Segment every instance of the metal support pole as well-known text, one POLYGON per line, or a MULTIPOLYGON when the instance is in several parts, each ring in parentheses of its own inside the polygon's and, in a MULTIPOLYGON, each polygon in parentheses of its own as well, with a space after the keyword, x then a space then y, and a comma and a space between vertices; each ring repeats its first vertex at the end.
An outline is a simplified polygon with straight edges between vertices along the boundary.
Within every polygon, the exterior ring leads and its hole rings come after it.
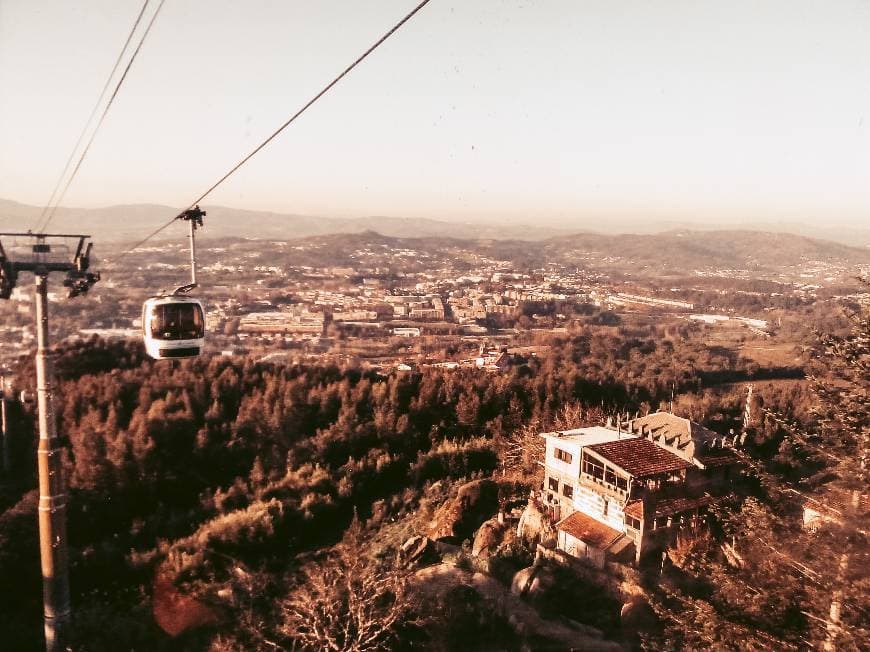
POLYGON ((68 556, 66 532, 66 491, 62 465, 62 451, 56 431, 56 424, 53 407, 53 373, 49 342, 47 289, 48 274, 36 272, 36 290, 37 350, 36 356, 37 391, 39 419, 38 469, 40 494, 38 512, 44 607, 44 625, 46 648, 48 652, 59 652, 66 649, 71 614, 68 569, 68 556))
POLYGON ((196 223, 194 219, 188 220, 189 224, 190 234, 189 232, 190 242, 191 274, 191 282, 194 286, 197 284, 196 273, 196 258, 195 237, 196 223))
POLYGON ((9 429, 8 416, 7 399, 5 395, 6 391, 4 387, 0 396, 0 427, 3 427, 0 431, 0 436, 2 436, 2 469, 5 474, 9 474, 11 470, 9 444, 9 429))

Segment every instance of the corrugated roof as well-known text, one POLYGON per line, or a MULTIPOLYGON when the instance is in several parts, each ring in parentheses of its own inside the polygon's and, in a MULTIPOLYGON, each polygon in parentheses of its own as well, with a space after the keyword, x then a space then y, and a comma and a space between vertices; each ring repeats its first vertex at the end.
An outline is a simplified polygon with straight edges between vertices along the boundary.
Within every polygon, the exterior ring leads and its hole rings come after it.
POLYGON ((624 513, 640 520, 679 513, 709 505, 712 501, 711 497, 707 494, 700 496, 685 496, 653 497, 648 498, 646 507, 641 499, 628 502, 624 509, 624 513))
POLYGON ((692 461, 705 468, 738 464, 740 460, 734 453, 718 446, 712 448, 712 443, 721 439, 719 435, 698 423, 667 412, 657 412, 629 421, 629 427, 634 433, 653 440, 670 448, 679 456, 688 461, 692 461))
POLYGON ((663 435, 668 443, 677 447, 682 447, 693 441, 705 441, 713 438, 717 435, 701 425, 690 420, 667 412, 657 412, 633 420, 629 423, 633 432, 641 431, 644 436, 652 435, 657 438, 663 435))
POLYGON ((742 461, 732 450, 724 449, 711 449, 698 454, 694 457, 706 468, 722 466, 728 466, 738 464, 742 461))
POLYGON ((709 505, 712 501, 710 496, 705 495, 697 497, 691 497, 687 496, 677 497, 662 498, 655 501, 655 516, 665 516, 673 514, 680 513, 700 507, 709 505))
POLYGON ((581 512, 577 511, 556 524, 556 528, 567 533, 589 545, 600 550, 604 550, 624 534, 581 512))
POLYGON ((693 465, 649 440, 648 439, 625 439, 588 446, 589 449, 635 477, 643 477, 667 473, 689 468, 693 465))

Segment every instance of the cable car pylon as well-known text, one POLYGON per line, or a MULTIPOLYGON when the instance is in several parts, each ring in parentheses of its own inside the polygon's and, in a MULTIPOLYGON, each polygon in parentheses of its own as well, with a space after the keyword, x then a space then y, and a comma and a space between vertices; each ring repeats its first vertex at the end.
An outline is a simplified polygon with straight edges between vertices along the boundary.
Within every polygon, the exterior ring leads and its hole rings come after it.
POLYGON ((197 227, 203 227, 203 219, 206 215, 206 211, 201 210, 197 204, 195 207, 182 212, 176 219, 187 221, 189 225, 190 253, 191 269, 191 282, 190 286, 181 286, 191 289, 197 288, 196 265, 196 253, 195 234, 197 227))
POLYGON ((191 283, 178 287, 170 293, 149 298, 143 306, 142 320, 143 338, 147 354, 155 359, 174 359, 199 356, 205 342, 205 309, 202 301, 187 294, 198 287, 196 272, 196 244, 195 239, 196 229, 204 226, 203 219, 207 214, 197 205, 180 213, 176 218, 188 222, 189 228, 191 275, 191 283))
POLYGON ((53 397, 54 393, 53 356, 49 342, 48 282, 51 272, 67 272, 63 285, 68 288, 68 298, 83 295, 101 278, 99 272, 89 272, 92 243, 84 244, 91 236, 35 233, 23 233, 0 233, 0 299, 9 299, 21 273, 31 272, 35 278, 36 325, 37 339, 36 365, 39 437, 37 456, 39 487, 38 522, 43 591, 45 644, 48 652, 67 650, 71 615, 66 526, 66 486, 62 461, 62 445, 58 436, 53 397), (78 242, 70 261, 70 241, 78 242))

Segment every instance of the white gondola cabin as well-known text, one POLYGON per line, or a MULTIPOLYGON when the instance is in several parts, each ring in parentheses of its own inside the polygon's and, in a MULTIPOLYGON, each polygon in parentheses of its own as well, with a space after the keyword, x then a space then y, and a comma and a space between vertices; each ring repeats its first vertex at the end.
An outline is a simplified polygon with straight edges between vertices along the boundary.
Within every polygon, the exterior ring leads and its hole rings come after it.
POLYGON ((143 307, 142 323, 144 343, 149 356, 156 359, 168 359, 194 357, 199 355, 204 345, 205 331, 205 315, 203 303, 199 299, 178 295, 152 297, 146 301, 143 307))

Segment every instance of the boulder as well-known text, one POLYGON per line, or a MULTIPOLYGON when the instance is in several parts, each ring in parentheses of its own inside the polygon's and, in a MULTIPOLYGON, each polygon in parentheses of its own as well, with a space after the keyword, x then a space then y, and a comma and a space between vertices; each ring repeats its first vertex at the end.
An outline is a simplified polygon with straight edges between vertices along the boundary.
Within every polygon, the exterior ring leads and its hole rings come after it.
MULTIPOLYGON (((418 571, 409 579, 418 596, 426 600, 434 600, 436 605, 462 597, 465 603, 477 605, 479 610, 486 609, 504 618, 516 637, 519 649, 534 650, 565 650, 574 649, 586 652, 620 652, 624 649, 617 642, 605 640, 599 630, 563 619, 549 620, 542 618, 536 609, 488 575, 466 571, 449 564, 439 564, 418 571)), ((533 570, 537 573, 539 569, 546 574, 546 570, 539 567, 531 567, 519 572, 528 580, 533 570)), ((532 583, 537 579, 532 575, 532 583)))
POLYGON ((479 526, 498 510, 498 486, 493 480, 483 479, 464 484, 460 489, 456 497, 448 500, 437 510, 427 532, 429 537, 436 540, 461 541, 472 536, 479 526))
POLYGON ((523 596, 526 592, 537 570, 537 567, 533 565, 522 569, 515 574, 511 583, 511 593, 518 596, 523 596))
POLYGON ((624 635, 641 635, 647 632, 655 631, 659 625, 659 621, 657 616, 652 608, 646 600, 638 598, 624 604, 621 609, 620 616, 622 628, 624 635))
POLYGON ((476 557, 487 558, 495 554, 506 541, 511 534, 510 529, 496 518, 492 518, 484 522, 477 531, 472 546, 471 554, 476 557))
POLYGON ((546 546, 549 542, 554 542, 556 535, 555 530, 551 524, 548 515, 542 510, 537 501, 530 499, 522 513, 517 528, 517 535, 522 541, 528 545, 533 546, 538 543, 546 546))
POLYGON ((522 569, 515 574, 511 584, 511 593, 518 596, 526 598, 532 601, 536 600, 553 586, 556 580, 552 571, 546 566, 539 564, 533 564, 532 566, 522 569))
POLYGON ((407 539, 400 549, 400 553, 402 560, 409 566, 426 564, 435 561, 438 556, 433 541, 427 537, 423 536, 414 536, 407 539))

